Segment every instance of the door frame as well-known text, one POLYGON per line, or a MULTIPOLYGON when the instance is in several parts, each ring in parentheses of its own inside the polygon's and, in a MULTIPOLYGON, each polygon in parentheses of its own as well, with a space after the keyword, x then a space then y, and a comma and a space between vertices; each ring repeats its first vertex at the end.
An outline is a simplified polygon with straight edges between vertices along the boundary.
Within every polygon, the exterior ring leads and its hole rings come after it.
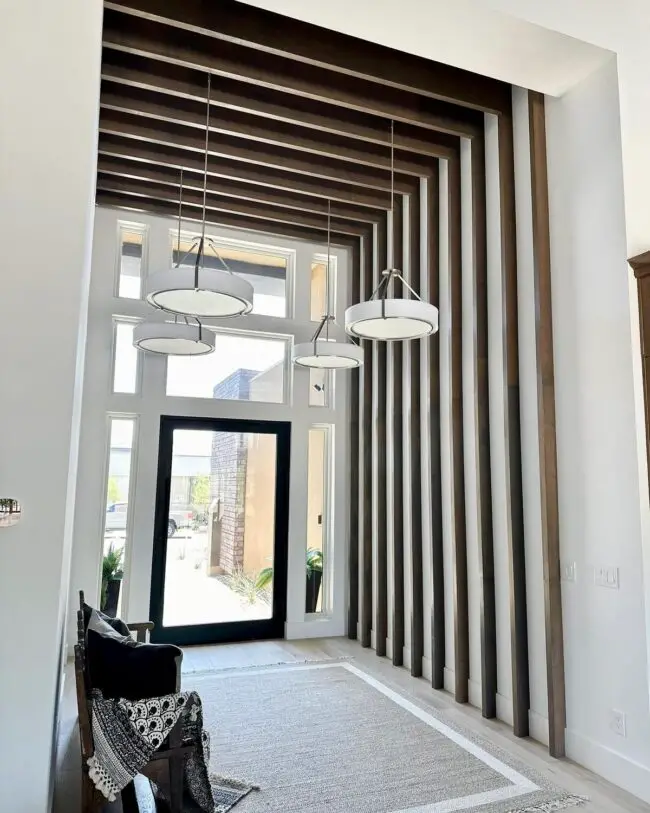
POLYGON ((150 618, 155 624, 150 641, 190 645, 284 638, 287 609, 290 459, 291 449, 291 423, 287 421, 273 421, 161 415, 154 522, 150 602, 150 618), (168 537, 167 526, 170 499, 173 450, 173 433, 175 429, 232 432, 251 434, 271 434, 276 436, 275 505, 273 564, 274 571, 272 617, 268 619, 163 627, 164 589, 168 537))

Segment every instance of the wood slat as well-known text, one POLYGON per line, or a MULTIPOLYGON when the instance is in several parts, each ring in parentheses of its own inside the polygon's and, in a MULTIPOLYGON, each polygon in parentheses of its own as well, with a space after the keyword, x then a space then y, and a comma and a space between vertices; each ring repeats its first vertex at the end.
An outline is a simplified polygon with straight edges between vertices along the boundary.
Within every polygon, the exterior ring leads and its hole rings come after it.
MULTIPOLYGON (((384 147, 388 149, 390 141, 385 118, 293 95, 288 101, 284 93, 220 76, 217 86, 213 86, 211 96, 217 118, 221 109, 248 113, 262 120, 269 119, 384 147)), ((148 90, 174 98, 196 100, 205 100, 205 72, 157 61, 106 48, 102 63, 102 79, 120 85, 148 90)), ((456 148, 459 140, 456 136, 436 131, 431 131, 401 123, 395 136, 396 149, 431 157, 438 156, 441 145, 456 148)), ((474 132, 474 124, 468 133, 474 132)))
MULTIPOLYGON (((368 142, 362 143, 345 135, 323 134, 298 124, 288 124, 282 121, 263 119, 246 111, 236 111, 222 108, 211 111, 211 132, 316 155, 382 169, 390 169, 390 153, 387 146, 368 142)), ((177 97, 173 98, 154 92, 103 81, 101 96, 101 108, 112 110, 197 129, 205 131, 206 103, 177 97)), ((418 177, 428 173, 431 164, 427 157, 396 148, 395 153, 395 168, 397 172, 418 177)), ((444 157, 454 153, 454 146, 447 143, 438 146, 435 133, 431 135, 430 146, 436 157, 444 157)))
MULTIPOLYGON (((386 376, 387 362, 387 347, 385 342, 376 342, 377 364, 374 373, 378 395, 374 416, 378 435, 377 458, 373 462, 377 475, 377 505, 373 507, 377 525, 376 554, 376 598, 374 631, 375 635, 375 651, 378 656, 386 656, 386 642, 388 631, 387 616, 388 578, 387 555, 387 526, 388 520, 386 503, 387 485, 387 462, 386 458, 387 436, 386 408, 387 404, 386 376)), ((377 254, 379 273, 387 267, 387 218, 378 227, 377 254)))
MULTIPOLYGON (((390 187, 390 172, 375 168, 364 167, 321 156, 317 162, 312 157, 272 145, 253 145, 245 140, 221 134, 211 134, 209 148, 209 155, 267 167, 287 173, 295 173, 313 178, 323 178, 369 188, 388 191, 390 187)), ((152 121, 144 117, 111 110, 101 109, 98 131, 142 142, 205 154, 205 137, 194 128, 175 125, 168 122, 152 121)), ((396 178, 396 189, 401 193, 407 193, 414 182, 406 176, 398 174, 396 178)))
POLYGON ((509 549, 509 571, 513 698, 513 729, 516 736, 524 737, 529 735, 529 680, 525 558, 520 421, 520 411, 516 234, 512 114, 499 117, 498 124, 501 220, 501 243, 503 286, 506 381, 505 404, 505 427, 507 508, 510 522, 509 549))
MULTIPOLYGON (((397 666, 403 665, 403 655, 405 643, 405 620, 404 517, 405 505, 403 487, 404 466, 403 405, 402 377, 404 372, 403 361, 403 342, 390 342, 386 348, 386 357, 391 359, 392 371, 392 383, 387 381, 385 396, 387 403, 391 403, 392 421, 392 470, 388 479, 388 487, 392 493, 392 515, 387 520, 392 523, 392 575, 391 584, 393 601, 392 614, 392 663, 397 666)), ((403 232, 404 216, 404 197, 397 196, 393 215, 392 252, 388 256, 388 264, 403 271, 405 265, 403 232)), ((398 281, 394 281, 391 296, 398 298, 403 295, 403 285, 398 281)))
MULTIPOLYGON (((444 686, 445 652, 445 619, 442 497, 440 407, 440 334, 436 333, 429 341, 429 391, 430 414, 429 419, 430 433, 430 460, 425 462, 430 466, 431 496, 431 535, 432 553, 431 568, 432 590, 431 621, 431 682, 434 689, 442 690, 444 686)), ((438 171, 427 182, 424 202, 427 210, 428 239, 426 246, 428 269, 429 300, 438 307, 440 303, 440 264, 442 259, 439 252, 440 216, 440 188, 438 171)))
POLYGON ((462 351, 462 294, 461 189, 460 160, 455 158, 449 162, 449 232, 450 254, 451 388, 451 430, 452 510, 454 534, 453 547, 453 578, 455 658, 455 700, 460 703, 468 703, 469 679, 469 636, 467 559, 465 497, 463 412, 462 351))
MULTIPOLYGON (((210 175, 208 181, 208 193, 211 197, 232 198, 295 211, 311 213, 326 217, 328 210, 328 203, 324 199, 300 195, 286 191, 223 179, 217 181, 210 175)), ((102 176, 115 176, 124 180, 149 182, 168 186, 173 193, 178 197, 180 187, 179 172, 176 167, 163 167, 101 155, 98 162, 98 174, 102 176)), ((368 223, 379 222, 380 211, 335 201, 330 208, 333 217, 368 223)), ((198 171, 183 171, 183 190, 202 193, 204 182, 203 173, 198 171)))
MULTIPOLYGON (((225 179, 238 183, 244 183, 285 192, 289 192, 332 201, 333 203, 342 202, 384 211, 387 204, 387 190, 373 190, 347 184, 342 180, 330 180, 286 173, 279 169, 238 162, 226 158, 209 156, 208 173, 210 177, 225 179)), ((144 164, 162 170, 170 168, 177 173, 179 169, 204 173, 204 159, 198 153, 163 145, 143 142, 139 143, 132 138, 100 133, 98 145, 99 155, 144 164)))
MULTIPOLYGON (((230 227, 253 232, 257 234, 282 235, 287 237, 321 243, 326 241, 327 229, 313 229, 290 223, 268 222, 264 223, 257 218, 223 212, 207 211, 206 221, 209 225, 230 227)), ((126 194, 102 190, 96 192, 96 204, 125 211, 146 213, 174 219, 178 214, 178 203, 172 204, 162 201, 149 200, 145 198, 133 197, 126 194)), ((358 236, 354 236, 332 233, 332 244, 349 248, 358 240, 358 236)), ((201 224, 201 212, 196 209, 192 211, 184 211, 183 216, 184 222, 201 224)))
MULTIPOLYGON (((266 224, 278 223, 302 225, 314 229, 321 229, 327 220, 321 216, 302 212, 291 211, 268 205, 262 207, 254 203, 225 198, 218 195, 206 195, 206 208, 212 212, 225 212, 231 214, 241 215, 259 220, 261 229, 266 224)), ((166 185, 120 178, 112 175, 99 174, 97 181, 97 189, 126 195, 147 200, 160 201, 178 205, 178 193, 166 185)), ((333 233, 361 236, 368 231, 368 224, 358 224, 353 221, 332 218, 331 225, 333 233)), ((183 195, 183 207, 190 213, 200 213, 202 206, 202 194, 186 189, 183 195)))
POLYGON ((485 143, 484 136, 475 138, 471 142, 472 185, 472 231, 474 270, 474 294, 476 321, 475 351, 476 355, 476 373, 474 399, 477 419, 477 486, 479 537, 479 565, 481 664, 481 705, 483 717, 496 718, 497 680, 497 654, 494 559, 492 505, 488 363, 488 274, 487 265, 485 143))
MULTIPOLYGON (((223 41, 216 50, 210 37, 198 37, 182 29, 173 29, 163 24, 141 18, 126 19, 112 10, 110 3, 105 3, 103 38, 104 48, 153 59, 196 70, 209 71, 214 75, 252 84, 272 90, 383 117, 388 119, 455 135, 473 133, 481 118, 475 112, 464 113, 457 107, 447 109, 448 115, 440 116, 438 104, 415 93, 397 89, 366 79, 347 75, 344 82, 337 81, 330 71, 318 67, 303 65, 298 68, 292 58, 269 56, 256 50, 223 41)), ((317 51, 321 44, 311 39, 311 47, 317 51)))
POLYGON ((541 93, 529 92, 529 123, 531 166, 531 186, 533 206, 533 238, 537 365, 538 377, 538 406, 543 550, 549 727, 549 751, 553 757, 565 757, 566 706, 561 589, 560 540, 558 503, 553 343, 549 214, 544 97, 541 93))
MULTIPOLYGON (((374 362, 371 342, 362 340, 361 345, 364 350, 364 364, 362 369, 363 403, 362 430, 365 434, 365 441, 363 449, 363 522, 361 552, 362 587, 360 613, 360 639, 362 647, 370 647, 373 622, 373 516, 374 506, 372 485, 374 460, 372 445, 372 428, 374 419, 372 394, 373 390, 374 362)), ((363 238, 363 294, 366 299, 373 290, 373 238, 363 238)))
MULTIPOLYGON (((405 507, 411 514, 410 555, 411 612, 410 627, 411 676, 418 677, 422 676, 424 651, 423 543, 422 503, 421 428, 420 424, 421 408, 421 391, 420 378, 421 348, 423 342, 430 342, 428 337, 427 339, 409 342, 410 362, 410 431, 408 436, 404 437, 404 445, 409 447, 410 455, 410 493, 405 493, 404 499, 405 507)), ((421 228, 420 191, 410 197, 409 204, 408 241, 409 283, 418 295, 421 289, 420 282, 421 265, 420 260, 420 232, 421 228)), ((433 172, 437 173, 437 161, 432 164, 433 172)))
MULTIPOLYGON (((347 630, 348 638, 356 640, 359 617, 359 496, 360 474, 359 438, 360 424, 359 372, 353 372, 350 381, 350 412, 349 435, 350 465, 349 493, 350 497, 348 547, 348 621, 347 630)), ((362 248, 360 240, 351 252, 351 295, 353 303, 360 301, 362 248)))
POLYGON ((356 77, 372 81, 387 89, 394 88, 497 113, 508 102, 509 86, 502 82, 441 63, 431 61, 275 13, 223 0, 216 7, 197 0, 162 3, 158 0, 109 0, 104 7, 164 23, 179 29, 219 40, 223 43, 245 44, 248 48, 261 51, 266 58, 276 55, 298 61, 305 67, 313 66, 342 74, 347 79, 356 77), (318 43, 318 48, 313 47, 314 38, 318 43))

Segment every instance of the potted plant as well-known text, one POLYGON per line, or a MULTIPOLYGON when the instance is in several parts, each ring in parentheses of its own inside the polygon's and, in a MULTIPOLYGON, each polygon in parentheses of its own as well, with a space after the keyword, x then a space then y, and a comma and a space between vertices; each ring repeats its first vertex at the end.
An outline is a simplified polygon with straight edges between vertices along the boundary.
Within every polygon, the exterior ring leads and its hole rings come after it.
POLYGON ((121 582, 123 578, 123 548, 116 548, 111 544, 108 551, 104 556, 102 564, 102 574, 101 597, 100 610, 110 617, 115 617, 117 613, 121 582))
MULTIPOLYGON (((309 548, 306 552, 306 613, 312 613, 316 612, 317 605, 322 582, 323 570, 323 554, 321 550, 314 548, 309 548)), ((271 582, 273 578, 273 567, 269 566, 261 570, 257 578, 255 585, 258 590, 264 590, 271 582)))
POLYGON ((307 580, 306 589, 306 613, 312 613, 316 612, 323 574, 323 551, 315 548, 309 548, 306 554, 306 564, 307 568, 306 575, 307 580))

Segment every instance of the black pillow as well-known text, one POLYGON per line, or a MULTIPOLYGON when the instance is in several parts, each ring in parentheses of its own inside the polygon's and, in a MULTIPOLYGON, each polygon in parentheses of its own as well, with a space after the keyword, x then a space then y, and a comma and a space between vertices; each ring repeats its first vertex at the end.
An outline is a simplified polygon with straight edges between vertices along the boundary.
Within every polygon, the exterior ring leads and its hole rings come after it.
POLYGON ((129 636, 122 636, 97 614, 91 615, 87 631, 87 661, 91 688, 100 690, 105 698, 123 698, 131 700, 141 700, 177 692, 177 675, 183 653, 177 646, 166 644, 139 644, 129 636))
POLYGON ((123 636, 130 636, 130 631, 126 623, 119 618, 111 617, 92 607, 86 603, 83 604, 84 630, 87 632, 92 613, 95 612, 99 618, 123 636))

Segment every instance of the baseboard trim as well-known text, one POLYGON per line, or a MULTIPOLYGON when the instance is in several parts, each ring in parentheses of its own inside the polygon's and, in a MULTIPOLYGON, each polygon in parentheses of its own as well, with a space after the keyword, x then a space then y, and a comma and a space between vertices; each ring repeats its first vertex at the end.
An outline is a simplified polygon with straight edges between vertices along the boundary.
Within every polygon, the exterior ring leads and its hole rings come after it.
POLYGON ((287 640, 295 640, 311 638, 332 637, 341 637, 345 635, 345 623, 341 620, 327 617, 325 618, 314 618, 300 622, 286 622, 285 627, 285 636, 287 640))
POLYGON ((427 657, 423 657, 422 662, 422 667, 423 677, 431 682, 432 672, 432 666, 431 659, 427 657))
POLYGON ((534 711, 529 710, 529 733, 531 738, 547 746, 549 745, 549 729, 548 718, 534 711))
POLYGON ((455 675, 454 671, 449 669, 445 666, 443 673, 443 679, 444 689, 451 694, 455 694, 455 675))
POLYGON ((650 804, 650 768, 639 763, 581 734, 567 729, 566 734, 566 748, 567 756, 571 759, 646 802, 650 804))
POLYGON ((496 710, 497 718, 511 726, 513 725, 513 707, 512 698, 497 693, 496 698, 496 710))
POLYGON ((476 708, 481 709, 482 707, 482 691, 480 682, 470 679, 468 682, 468 687, 469 703, 476 708))

